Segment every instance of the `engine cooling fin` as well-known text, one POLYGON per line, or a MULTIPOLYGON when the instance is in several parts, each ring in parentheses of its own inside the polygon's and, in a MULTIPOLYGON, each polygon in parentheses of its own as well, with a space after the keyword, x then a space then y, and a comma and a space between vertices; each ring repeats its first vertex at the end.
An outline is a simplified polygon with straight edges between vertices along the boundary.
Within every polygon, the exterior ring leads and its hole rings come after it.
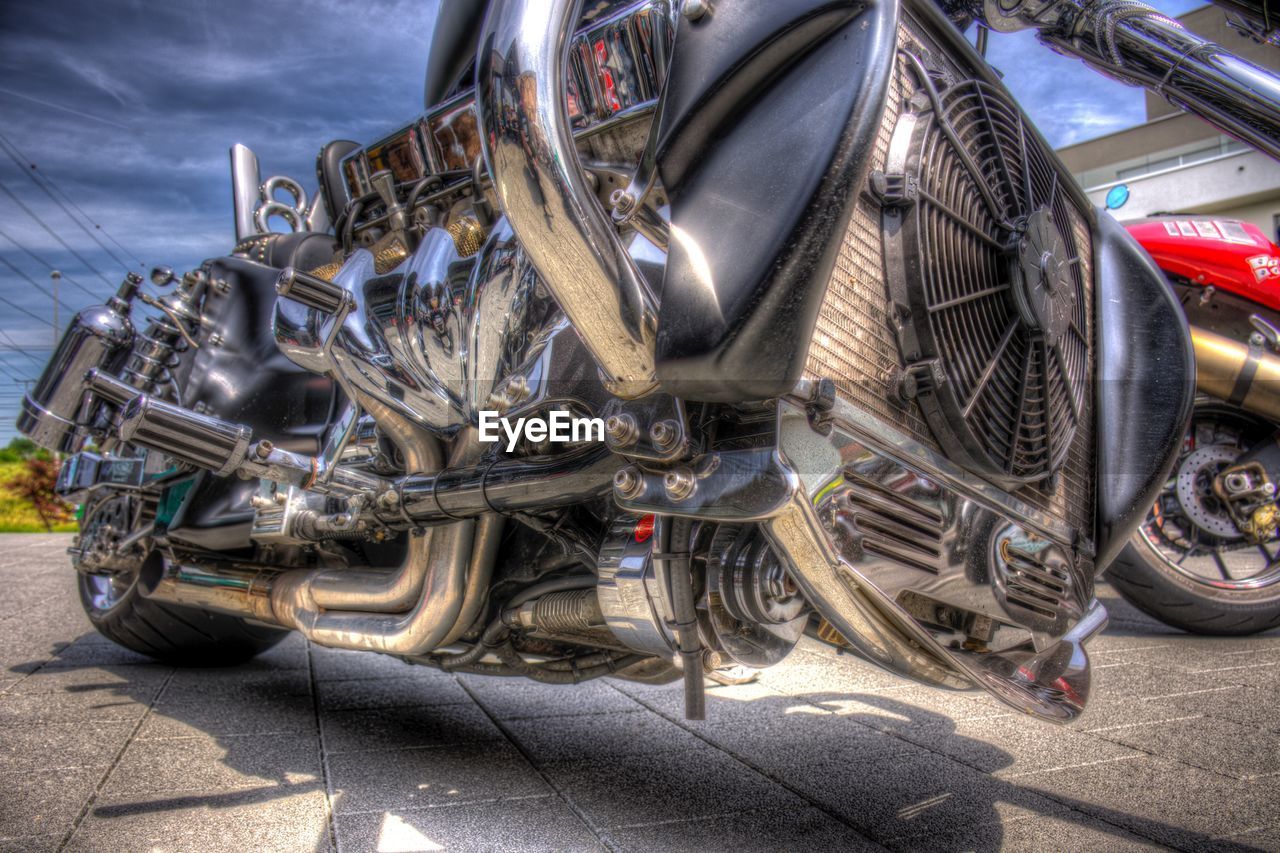
POLYGON ((996 88, 977 80, 954 81, 949 73, 929 70, 922 59, 905 53, 902 58, 917 86, 895 126, 884 171, 872 175, 871 188, 880 199, 894 327, 906 367, 898 380, 902 398, 915 397, 932 433, 948 455, 989 480, 1012 487, 1047 480, 1064 464, 1077 429, 1088 413, 1089 355, 1088 296, 1079 243, 1059 168, 1012 101, 996 88))

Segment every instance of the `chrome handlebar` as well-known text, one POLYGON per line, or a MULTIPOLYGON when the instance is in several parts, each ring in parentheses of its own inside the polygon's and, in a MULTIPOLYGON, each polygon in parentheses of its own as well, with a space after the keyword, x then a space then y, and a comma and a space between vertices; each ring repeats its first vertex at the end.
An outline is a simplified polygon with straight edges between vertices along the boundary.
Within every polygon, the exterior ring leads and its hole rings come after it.
POLYGON ((1062 53, 1076 57, 1097 70, 1122 82, 1141 85, 1163 96, 1179 108, 1196 114, 1226 133, 1280 160, 1280 76, 1243 60, 1183 28, 1179 22, 1136 0, 982 0, 978 14, 992 30, 1005 32, 1035 27, 1042 42, 1062 53))

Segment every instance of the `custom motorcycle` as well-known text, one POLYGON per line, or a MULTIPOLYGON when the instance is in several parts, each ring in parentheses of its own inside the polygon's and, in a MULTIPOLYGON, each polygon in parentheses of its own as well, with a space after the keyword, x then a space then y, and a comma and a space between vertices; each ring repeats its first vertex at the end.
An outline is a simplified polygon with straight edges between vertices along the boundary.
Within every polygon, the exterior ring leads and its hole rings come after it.
POLYGON ((449 670, 569 684, 601 676, 684 684, 687 715, 702 716, 704 675, 779 664, 806 634, 903 676, 946 689, 982 689, 1023 712, 1065 723, 1082 712, 1091 689, 1085 642, 1106 623, 1093 584, 1152 506, 1178 453, 1193 401, 1191 342, 1178 303, 1160 271, 1126 231, 1086 199, 961 29, 1036 27, 1047 45, 1142 83, 1276 154, 1280 84, 1136 3, 1035 2, 936 6, 920 0, 685 0, 681 3, 496 0, 442 5, 427 63, 425 113, 380 140, 324 145, 313 198, 289 178, 262 179, 250 150, 231 150, 237 246, 187 274, 126 279, 115 300, 77 316, 23 411, 20 428, 42 445, 69 454, 59 488, 86 508, 73 558, 86 611, 102 633, 131 648, 173 661, 235 661, 297 630, 317 645, 374 652, 449 670))
POLYGON ((1197 363, 1197 400, 1179 459, 1145 520, 1107 573, 1116 589, 1139 608, 1172 626, 1203 634, 1250 634, 1280 625, 1280 509, 1276 502, 1276 483, 1280 481, 1280 298, 1280 249, 1253 224, 1208 216, 1161 216, 1126 227, 1168 276, 1190 323, 1197 363))

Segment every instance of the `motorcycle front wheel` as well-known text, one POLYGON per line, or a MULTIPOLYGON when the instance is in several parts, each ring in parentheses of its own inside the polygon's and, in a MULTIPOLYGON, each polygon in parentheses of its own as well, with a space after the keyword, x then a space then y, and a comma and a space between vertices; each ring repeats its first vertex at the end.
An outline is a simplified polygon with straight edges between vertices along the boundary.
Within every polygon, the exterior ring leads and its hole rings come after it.
POLYGON ((1251 543, 1242 535, 1212 490, 1213 478, 1243 452, 1272 433, 1276 427, 1237 410, 1203 400, 1196 407, 1180 458, 1152 509, 1105 574, 1119 594, 1143 612, 1171 626, 1193 633, 1213 635, 1249 635, 1280 626, 1280 542, 1251 543))

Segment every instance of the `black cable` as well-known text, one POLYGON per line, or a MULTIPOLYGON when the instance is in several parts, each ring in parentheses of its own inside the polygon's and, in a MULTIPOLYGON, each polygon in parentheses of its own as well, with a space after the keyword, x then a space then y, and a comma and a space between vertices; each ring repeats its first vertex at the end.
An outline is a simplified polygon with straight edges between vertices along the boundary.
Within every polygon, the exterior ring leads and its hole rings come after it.
MULTIPOLYGON (((15 274, 22 278, 34 287, 49 293, 52 295, 52 288, 49 286, 43 286, 5 258, 0 257, 0 264, 2 264, 15 274)), ((69 312, 75 313, 77 310, 58 298, 56 303, 69 312)))
POLYGON ((21 353, 39 367, 43 368, 44 364, 30 354, 28 350, 20 345, 2 329, 0 329, 0 336, 14 348, 13 351, 21 353))
POLYGON ((6 195, 33 220, 88 269, 110 286, 111 282, 103 273, 91 265, 80 253, 75 250, 30 208, 4 183, 0 181, 0 191, 6 195))
MULTIPOLYGON (((24 246, 2 229, 0 229, 0 238, 5 239, 37 263, 51 270, 56 269, 58 265, 48 262, 24 246)), ((89 289, 67 274, 63 273, 62 278, 95 300, 100 301, 102 297, 97 293, 89 289)))
MULTIPOLYGON (((128 262, 122 260, 117 256, 91 231, 73 215, 67 204, 54 195, 52 179, 39 172, 37 165, 24 156, 20 150, 0 132, 0 148, 18 168, 32 180, 63 212, 74 223, 117 263, 126 269, 130 266, 128 262)), ((64 193, 59 188, 58 192, 80 212, 82 216, 100 231, 102 227, 94 222, 64 193)), ((138 261, 139 268, 142 263, 138 261)))
POLYGON ((52 328, 53 324, 50 320, 43 318, 20 306, 4 297, 0 297, 0 303, 8 305, 18 311, 52 328))

